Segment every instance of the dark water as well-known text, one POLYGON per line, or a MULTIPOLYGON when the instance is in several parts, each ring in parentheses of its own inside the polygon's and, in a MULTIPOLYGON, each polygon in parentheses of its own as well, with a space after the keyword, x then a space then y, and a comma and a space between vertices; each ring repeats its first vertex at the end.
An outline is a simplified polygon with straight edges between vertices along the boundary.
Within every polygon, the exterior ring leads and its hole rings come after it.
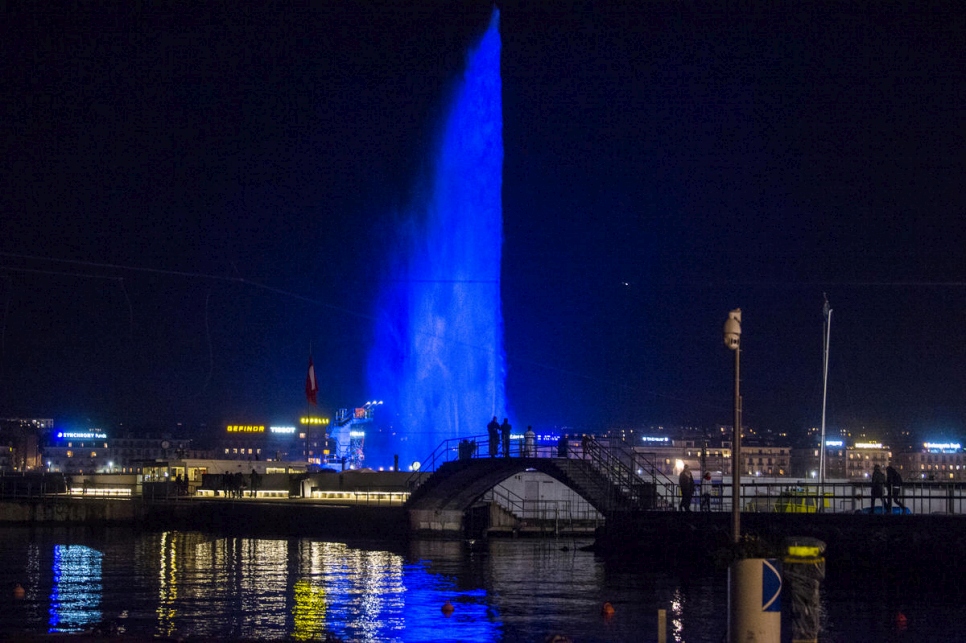
MULTIPOLYGON (((559 631, 576 643, 657 641, 657 610, 667 610, 668 641, 719 642, 727 628, 727 573, 713 570, 683 573, 653 570, 639 563, 613 564, 577 547, 588 543, 569 540, 496 540, 486 552, 471 553, 463 543, 417 542, 397 547, 390 543, 347 544, 309 539, 242 538, 179 532, 151 533, 118 528, 2 528, 0 536, 0 637, 10 640, 32 635, 100 631, 140 638, 189 638, 199 640, 321 640, 332 634, 344 641, 377 642, 464 641, 489 642, 538 642, 559 631), (605 601, 616 609, 610 618, 600 614, 605 601), (449 616, 440 609, 448 601, 455 607, 449 616), (22 599, 14 595, 18 582, 25 589, 22 599)), ((963 596, 948 587, 958 585, 959 570, 950 570, 950 580, 873 574, 860 577, 830 571, 823 589, 824 641, 965 641, 959 620, 963 596), (899 612, 907 618, 904 627, 896 621, 899 612)), ((783 641, 790 641, 789 600, 783 596, 783 641)))

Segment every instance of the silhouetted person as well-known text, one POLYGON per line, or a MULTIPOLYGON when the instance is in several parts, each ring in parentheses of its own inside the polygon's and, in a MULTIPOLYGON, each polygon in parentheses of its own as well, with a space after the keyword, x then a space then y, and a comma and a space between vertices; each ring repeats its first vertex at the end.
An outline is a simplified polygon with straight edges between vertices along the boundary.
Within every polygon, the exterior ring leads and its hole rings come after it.
POLYGON ((569 445, 569 438, 566 434, 561 436, 558 440, 557 445, 557 457, 564 458, 568 457, 569 445))
POLYGON ((503 457, 509 457, 510 453, 510 440, 511 426, 507 418, 504 418, 503 422, 500 426, 500 429, 502 444, 503 457))
POLYGON ((499 439, 500 425, 497 420, 497 416, 493 416, 491 422, 487 425, 489 445, 489 453, 490 457, 497 457, 499 446, 499 439))
POLYGON ((535 434, 530 425, 524 435, 524 457, 535 457, 535 434))
POLYGON ((582 455, 582 459, 588 459, 591 440, 590 435, 584 434, 581 441, 582 455))
POLYGON ((704 512, 710 512, 711 508, 711 496, 712 480, 710 472, 705 472, 702 478, 701 485, 701 494, 700 509, 704 512))
POLYGON ((680 505, 680 510, 691 512, 691 504, 695 489, 695 485, 689 465, 685 464, 683 469, 679 477, 679 484, 682 498, 680 505))
POLYGON ((888 512, 891 512, 893 503, 901 509, 904 514, 905 507, 901 499, 902 495, 902 478, 898 471, 890 464, 886 469, 886 483, 888 496, 887 501, 888 512))
POLYGON ((874 515, 876 504, 877 497, 882 505, 884 513, 888 511, 885 504, 884 495, 884 490, 886 479, 879 465, 875 465, 872 475, 871 482, 872 507, 871 511, 874 515))

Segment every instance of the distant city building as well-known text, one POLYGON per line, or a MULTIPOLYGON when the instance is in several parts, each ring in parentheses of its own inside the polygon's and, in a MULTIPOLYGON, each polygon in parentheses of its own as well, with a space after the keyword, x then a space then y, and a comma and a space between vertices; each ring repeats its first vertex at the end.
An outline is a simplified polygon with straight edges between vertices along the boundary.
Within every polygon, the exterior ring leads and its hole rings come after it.
MULTIPOLYGON (((216 440, 211 454, 216 458, 223 460, 261 461, 284 461, 307 462, 307 430, 303 427, 292 424, 238 423, 226 425, 216 440)), ((322 435, 325 428, 320 428, 322 435)))
POLYGON ((111 470, 111 464, 107 433, 97 428, 78 431, 53 431, 43 449, 44 463, 48 471, 70 474, 92 473, 111 470))
POLYGON ((966 456, 960 443, 924 443, 920 451, 897 454, 896 459, 897 468, 904 479, 908 481, 919 480, 927 480, 960 482, 966 480, 966 456))
POLYGON ((146 464, 171 459, 200 458, 210 457, 211 453, 207 450, 192 448, 192 440, 186 439, 174 438, 168 435, 158 436, 147 436, 128 433, 121 437, 108 439, 110 459, 107 467, 111 472, 126 473, 140 473, 146 464))
POLYGON ((686 463, 696 474, 705 471, 719 472, 723 475, 730 475, 732 458, 731 443, 719 440, 674 439, 664 436, 639 436, 634 445, 634 451, 657 472, 669 477, 676 476, 686 463))
POLYGON ((791 461, 791 449, 787 446, 776 446, 756 444, 749 442, 741 445, 740 455, 741 461, 740 473, 744 476, 787 477, 792 476, 791 461))
MULTIPOLYGON (((892 460, 892 451, 880 442, 855 442, 850 444, 844 439, 834 438, 826 440, 825 463, 825 479, 837 480, 864 481, 870 480, 875 464, 884 470, 892 460)), ((816 446, 793 449, 791 470, 793 476, 811 480, 819 479, 820 459, 820 448, 816 446)))
POLYGON ((45 418, 28 419, 24 418, 2 418, 0 422, 0 471, 17 471, 24 472, 42 468, 43 464, 40 447, 42 435, 53 428, 53 419, 45 418))

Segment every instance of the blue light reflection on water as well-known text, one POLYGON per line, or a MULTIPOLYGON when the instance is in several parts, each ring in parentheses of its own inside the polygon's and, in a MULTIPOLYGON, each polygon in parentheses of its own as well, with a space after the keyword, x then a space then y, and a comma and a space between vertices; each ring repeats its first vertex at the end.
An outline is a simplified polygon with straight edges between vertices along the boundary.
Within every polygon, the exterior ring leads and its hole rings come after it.
MULTIPOLYGON (((231 538, 199 533, 138 533, 123 529, 5 528, 0 528, 0 588, 24 584, 26 598, 0 600, 0 637, 86 630, 110 621, 128 636, 147 638, 165 636, 217 641, 241 639, 319 641, 329 632, 348 642, 474 641, 484 643, 519 643, 541 641, 550 633, 564 633, 580 643, 654 642, 657 609, 667 609, 669 642, 718 642, 726 627, 726 574, 709 570, 686 573, 654 570, 645 565, 605 562, 590 552, 579 551, 573 542, 548 539, 494 541, 487 552, 468 552, 462 543, 416 541, 401 548, 384 542, 357 546, 307 539, 231 538), (615 616, 605 619, 599 609, 605 600, 617 609, 615 616), (449 600, 456 610, 448 617, 440 609, 449 600)), ((886 641, 898 643, 963 640, 958 622, 964 592, 947 583, 941 589, 931 582, 904 583, 896 578, 851 576, 833 570, 823 588, 823 643, 886 641), (900 612, 908 619, 901 629, 895 619, 900 612)), ((790 641, 789 615, 783 613, 783 643, 790 641)))
POLYGON ((56 545, 53 551, 53 590, 50 595, 50 602, 48 631, 53 633, 60 632, 76 632, 81 631, 101 621, 102 615, 100 609, 102 588, 101 569, 102 553, 82 545, 56 545))

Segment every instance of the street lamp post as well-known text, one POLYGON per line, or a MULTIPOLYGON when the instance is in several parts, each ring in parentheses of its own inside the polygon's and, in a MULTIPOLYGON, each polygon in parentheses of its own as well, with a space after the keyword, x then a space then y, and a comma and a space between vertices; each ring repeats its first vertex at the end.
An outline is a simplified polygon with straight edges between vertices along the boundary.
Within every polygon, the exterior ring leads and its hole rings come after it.
POLYGON ((733 431, 732 464, 732 537, 735 544, 740 542, 740 517, 741 425, 740 362, 741 309, 731 310, 723 328, 724 343, 729 349, 733 350, 735 355, 734 378, 734 408, 733 431))

